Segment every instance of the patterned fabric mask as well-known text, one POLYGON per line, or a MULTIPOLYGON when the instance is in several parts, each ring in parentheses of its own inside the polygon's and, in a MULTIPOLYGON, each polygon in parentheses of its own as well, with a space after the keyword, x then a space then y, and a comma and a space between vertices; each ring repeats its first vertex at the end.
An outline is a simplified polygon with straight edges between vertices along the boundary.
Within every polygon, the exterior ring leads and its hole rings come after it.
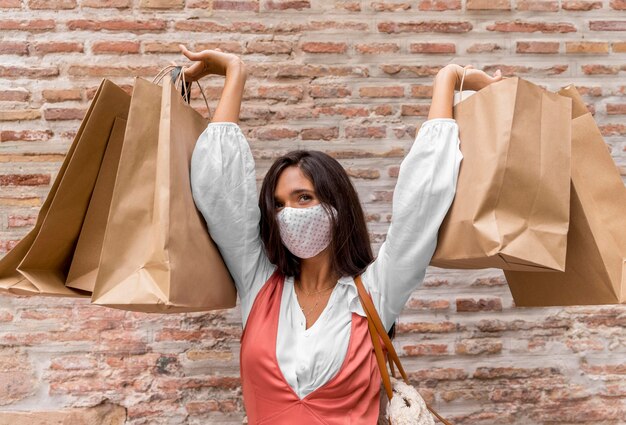
MULTIPOLYGON (((320 203, 312 207, 302 208, 297 208, 285 207, 277 214, 282 242, 294 256, 301 258, 310 258, 315 256, 325 249, 329 245, 331 237, 331 224, 329 215, 320 203)), ((336 210, 331 206, 332 212, 336 216, 336 210)))

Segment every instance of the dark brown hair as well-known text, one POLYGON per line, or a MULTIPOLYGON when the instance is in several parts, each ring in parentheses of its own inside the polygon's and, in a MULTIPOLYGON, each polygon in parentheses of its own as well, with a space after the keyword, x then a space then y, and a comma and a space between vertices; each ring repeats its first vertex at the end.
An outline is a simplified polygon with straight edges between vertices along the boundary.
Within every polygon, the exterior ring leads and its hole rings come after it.
MULTIPOLYGON (((274 194, 280 174, 289 166, 298 166, 305 176, 312 182, 316 195, 331 218, 331 253, 332 269, 341 276, 347 275, 354 277, 362 273, 374 259, 364 214, 358 195, 347 173, 338 161, 323 152, 308 150, 297 150, 288 153, 277 159, 267 172, 262 184, 259 200, 259 207, 261 212, 260 225, 261 237, 269 260, 286 276, 298 276, 300 272, 299 258, 295 256, 283 245, 277 220, 274 194), (337 210, 337 215, 330 214, 330 205, 337 210)), ((395 325, 394 323, 388 333, 392 339, 395 335, 395 325)))

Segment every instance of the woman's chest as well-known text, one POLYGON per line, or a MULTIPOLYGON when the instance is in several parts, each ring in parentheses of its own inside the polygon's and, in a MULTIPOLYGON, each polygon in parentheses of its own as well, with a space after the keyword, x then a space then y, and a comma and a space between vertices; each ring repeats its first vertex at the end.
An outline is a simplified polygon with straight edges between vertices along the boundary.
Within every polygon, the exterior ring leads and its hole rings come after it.
POLYGON ((348 352, 352 325, 352 314, 349 310, 348 305, 347 294, 344 287, 335 288, 321 314, 310 328, 306 330, 306 318, 299 304, 292 285, 286 282, 281 299, 276 344, 276 356, 279 367, 285 379, 298 396, 302 398, 323 385, 339 372, 348 352))

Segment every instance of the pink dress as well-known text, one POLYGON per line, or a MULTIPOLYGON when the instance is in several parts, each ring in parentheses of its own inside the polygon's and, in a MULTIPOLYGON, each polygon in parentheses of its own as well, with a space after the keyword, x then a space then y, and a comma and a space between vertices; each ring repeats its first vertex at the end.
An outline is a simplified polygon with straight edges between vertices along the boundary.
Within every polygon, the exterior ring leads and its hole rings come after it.
POLYGON ((367 319, 352 312, 351 332, 348 351, 341 367, 335 376, 301 400, 286 381, 278 365, 276 355, 276 343, 281 297, 285 276, 276 271, 263 286, 254 302, 241 339, 241 349, 240 364, 244 403, 250 425, 268 424, 279 425, 344 425, 352 424, 375 425, 378 419, 381 376, 376 361, 368 329, 367 319))

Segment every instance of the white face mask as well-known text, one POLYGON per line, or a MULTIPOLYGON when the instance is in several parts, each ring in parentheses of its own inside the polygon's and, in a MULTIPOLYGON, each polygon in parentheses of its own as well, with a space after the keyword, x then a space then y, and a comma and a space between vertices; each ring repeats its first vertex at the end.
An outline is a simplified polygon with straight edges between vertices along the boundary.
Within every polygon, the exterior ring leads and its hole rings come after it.
MULTIPOLYGON (((281 237, 283 243, 294 256, 301 258, 310 258, 315 256, 325 249, 329 245, 331 238, 331 223, 329 215, 320 203, 312 207, 298 208, 284 207, 277 215, 281 237)), ((331 206, 332 210, 336 217, 336 210, 331 206)))

